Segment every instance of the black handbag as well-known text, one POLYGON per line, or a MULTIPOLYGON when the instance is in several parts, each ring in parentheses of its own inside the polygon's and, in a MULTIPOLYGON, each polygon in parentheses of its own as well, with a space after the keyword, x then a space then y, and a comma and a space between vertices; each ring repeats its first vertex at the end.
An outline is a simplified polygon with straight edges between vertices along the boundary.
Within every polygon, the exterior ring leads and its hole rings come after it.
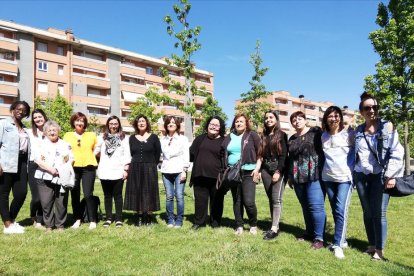
POLYGON ((402 197, 414 194, 414 173, 410 173, 412 174, 401 177, 395 177, 396 183, 394 187, 390 189, 386 189, 386 194, 387 192, 390 196, 397 197, 402 197))
POLYGON ((264 169, 271 175, 272 175, 276 172, 278 165, 278 161, 264 161, 262 165, 263 169, 264 169))

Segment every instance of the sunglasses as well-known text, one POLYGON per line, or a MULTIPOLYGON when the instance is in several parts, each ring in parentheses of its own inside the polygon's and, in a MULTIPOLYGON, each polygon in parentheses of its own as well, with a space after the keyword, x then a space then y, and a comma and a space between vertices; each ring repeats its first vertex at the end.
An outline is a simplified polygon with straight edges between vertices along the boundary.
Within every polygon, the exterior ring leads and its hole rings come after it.
POLYGON ((364 106, 363 109, 366 113, 367 112, 371 110, 372 108, 374 111, 375 112, 379 110, 379 105, 373 105, 371 106, 364 106))
POLYGON ((170 138, 168 145, 169 147, 171 145, 173 138, 170 138))
POLYGON ((81 145, 81 140, 79 138, 77 141, 77 146, 80 147, 81 145))

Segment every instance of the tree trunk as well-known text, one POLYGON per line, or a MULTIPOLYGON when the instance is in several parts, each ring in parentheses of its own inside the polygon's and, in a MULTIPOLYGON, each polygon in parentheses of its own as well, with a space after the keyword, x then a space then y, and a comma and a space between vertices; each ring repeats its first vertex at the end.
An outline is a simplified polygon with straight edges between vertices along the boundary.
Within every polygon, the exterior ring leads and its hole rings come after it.
POLYGON ((409 136, 409 125, 407 121, 405 122, 404 123, 404 141, 405 159, 405 174, 408 175, 411 173, 410 162, 410 155, 409 136))
MULTIPOLYGON (((192 118, 190 113, 185 112, 184 116, 184 120, 185 126, 184 134, 187 138, 190 143, 193 141, 193 123, 192 118)), ((187 90, 185 100, 184 105, 187 106, 192 103, 192 100, 191 85, 190 81, 187 77, 186 80, 186 86, 187 90)))

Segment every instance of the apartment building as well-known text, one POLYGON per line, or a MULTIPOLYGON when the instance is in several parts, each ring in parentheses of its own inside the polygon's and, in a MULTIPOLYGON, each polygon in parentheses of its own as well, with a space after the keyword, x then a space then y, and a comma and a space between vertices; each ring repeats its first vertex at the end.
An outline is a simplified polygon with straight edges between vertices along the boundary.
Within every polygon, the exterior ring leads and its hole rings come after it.
MULTIPOLYGON (((281 129, 290 135, 294 133, 294 130, 290 123, 290 115, 297 111, 301 111, 305 113, 307 120, 308 126, 321 126, 323 115, 326 110, 329 106, 336 105, 332 102, 326 101, 318 102, 306 99, 304 95, 300 95, 297 97, 291 96, 288 91, 275 91, 265 99, 261 100, 263 101, 272 104, 273 108, 279 112, 279 116, 281 129)), ((347 125, 356 126, 356 122, 358 114, 355 111, 351 110, 345 105, 342 109, 344 117, 344 121, 347 125)), ((240 100, 236 101, 236 105, 242 104, 240 100)))
MULTIPOLYGON (((170 93, 172 97, 184 101, 184 97, 168 92, 168 86, 161 76, 160 67, 166 67, 169 71, 172 78, 183 83, 185 80, 178 68, 168 66, 162 58, 155 58, 77 38, 71 30, 61 30, 50 28, 43 30, 7 21, 0 20, 0 118, 9 115, 9 107, 16 99, 25 100, 32 106, 37 95, 43 99, 54 96, 58 93, 67 99, 73 106, 75 111, 79 111, 89 116, 96 115, 100 124, 104 124, 109 115, 119 115, 125 130, 132 131, 127 120, 130 111, 130 105, 143 96, 149 87, 156 87, 160 93, 170 93)), ((205 87, 208 93, 213 94, 214 86, 212 73, 196 68, 194 77, 196 85, 200 87, 205 87)), ((157 112, 162 110, 165 114, 183 118, 183 112, 172 106, 161 105, 156 107, 157 112)), ((206 97, 195 96, 194 101, 199 111, 202 107, 206 97)), ((200 120, 194 118, 194 126, 199 126, 200 120)))

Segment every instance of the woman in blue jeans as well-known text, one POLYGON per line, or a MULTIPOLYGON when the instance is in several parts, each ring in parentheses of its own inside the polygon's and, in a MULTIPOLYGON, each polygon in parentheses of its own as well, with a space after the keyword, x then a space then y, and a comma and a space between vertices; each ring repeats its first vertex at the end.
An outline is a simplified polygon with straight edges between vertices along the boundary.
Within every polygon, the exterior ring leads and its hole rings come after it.
POLYGON ((341 259, 345 258, 342 248, 346 246, 346 230, 348 214, 348 209, 352 193, 352 174, 354 163, 354 131, 350 128, 345 128, 343 115, 341 109, 336 106, 329 106, 325 112, 322 121, 322 127, 324 131, 322 135, 322 144, 325 160, 322 172, 322 178, 330 203, 335 224, 335 228, 333 240, 333 244, 331 248, 337 258, 341 259))
POLYGON ((320 175, 322 167, 323 157, 323 152, 321 142, 321 130, 317 127, 310 128, 306 126, 306 116, 302 111, 293 112, 290 118, 290 122, 297 132, 289 138, 288 144, 289 156, 289 184, 294 187, 295 192, 302 208, 306 229, 303 238, 304 239, 313 241, 311 248, 316 250, 324 247, 324 236, 326 217, 324 206, 325 193, 323 188, 320 183, 320 175))
POLYGON ((162 158, 163 159, 161 167, 162 178, 165 187, 166 195, 167 226, 170 227, 181 228, 183 224, 184 214, 184 190, 189 162, 189 144, 187 138, 180 134, 180 122, 178 119, 171 116, 167 116, 164 121, 164 127, 166 134, 161 140, 162 158), (174 197, 176 198, 177 204, 177 217, 174 216, 174 197))
POLYGON ((374 260, 384 260, 384 256, 383 251, 387 234, 387 224, 386 213, 389 200, 389 194, 384 192, 384 190, 395 186, 395 178, 403 175, 403 160, 404 152, 403 148, 399 142, 398 135, 391 122, 381 120, 378 116, 379 105, 375 97, 366 92, 361 95, 361 101, 359 107, 360 112, 365 120, 364 124, 359 125, 355 134, 355 147, 356 159, 354 179, 363 210, 364 222, 369 244, 366 253, 371 254, 374 260))

